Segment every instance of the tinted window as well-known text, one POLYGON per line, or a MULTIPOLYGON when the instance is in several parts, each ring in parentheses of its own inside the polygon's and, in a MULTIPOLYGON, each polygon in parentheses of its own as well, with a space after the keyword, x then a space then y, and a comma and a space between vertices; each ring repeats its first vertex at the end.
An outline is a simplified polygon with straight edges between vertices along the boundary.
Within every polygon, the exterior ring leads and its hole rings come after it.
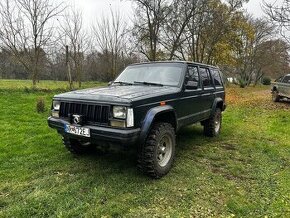
POLYGON ((283 83, 290 83, 290 76, 285 76, 283 80, 283 83))
POLYGON ((211 87, 213 86, 209 71, 208 69, 204 68, 200 68, 200 76, 202 81, 203 87, 211 87))
POLYGON ((198 69, 199 68, 191 66, 189 67, 188 68, 188 77, 189 79, 187 80, 197 82, 199 83, 199 80, 198 69))
POLYGON ((217 86, 222 86, 222 81, 221 76, 218 70, 212 70, 212 76, 214 81, 214 85, 217 86))

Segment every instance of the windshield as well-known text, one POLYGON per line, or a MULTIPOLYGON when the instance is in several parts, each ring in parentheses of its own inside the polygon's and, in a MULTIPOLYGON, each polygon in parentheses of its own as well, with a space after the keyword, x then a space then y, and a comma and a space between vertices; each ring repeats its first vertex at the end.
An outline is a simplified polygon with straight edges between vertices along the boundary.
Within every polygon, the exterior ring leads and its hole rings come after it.
POLYGON ((178 86, 182 75, 183 68, 183 64, 155 63, 153 64, 149 64, 135 65, 127 67, 117 78, 113 83, 134 84, 154 85, 174 86, 178 86))

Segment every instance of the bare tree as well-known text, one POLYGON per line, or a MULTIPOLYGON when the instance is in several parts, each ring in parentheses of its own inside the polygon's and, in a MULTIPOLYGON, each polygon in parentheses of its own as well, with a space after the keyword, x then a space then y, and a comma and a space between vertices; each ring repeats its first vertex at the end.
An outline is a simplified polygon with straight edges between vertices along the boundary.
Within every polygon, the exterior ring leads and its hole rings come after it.
POLYGON ((6 0, 5 2, 0 4, 0 42, 1 47, 7 49, 14 54, 16 60, 20 62, 31 75, 34 87, 39 75, 39 64, 43 55, 45 55, 44 48, 48 46, 53 34, 54 27, 50 21, 64 9, 61 4, 55 5, 49 0, 6 0))
POLYGON ((96 43, 96 50, 99 51, 101 56, 106 57, 106 61, 108 78, 112 79, 116 76, 119 67, 118 66, 124 57, 125 48, 130 46, 127 44, 127 24, 123 20, 119 12, 117 11, 115 12, 111 9, 109 16, 104 16, 99 20, 95 24, 92 29, 96 43))
POLYGON ((142 54, 146 56, 148 60, 153 61, 160 59, 158 56, 158 49, 160 49, 160 45, 161 29, 165 25, 167 16, 169 15, 171 11, 169 5, 169 3, 165 0, 132 0, 137 4, 134 24, 133 35, 135 36, 139 50, 142 54))
MULTIPOLYGON (((61 40, 62 48, 68 47, 68 56, 70 60, 68 64, 71 69, 73 69, 80 88, 81 86, 82 76, 83 72, 83 68, 85 53, 89 46, 90 41, 87 32, 84 30, 82 13, 74 8, 73 8, 65 14, 60 25, 61 26, 60 31, 61 40)), ((71 80, 70 85, 71 87, 71 80)), ((70 77, 70 75, 67 76, 70 77)))
POLYGON ((262 7, 264 12, 273 23, 278 27, 279 27, 281 35, 289 42, 290 42, 289 32, 290 30, 290 0, 284 0, 280 3, 278 5, 276 1, 269 3, 263 0, 263 7, 262 7))
MULTIPOLYGON (((186 40, 185 34, 184 34, 189 23, 194 14, 196 8, 193 4, 193 1, 185 0, 174 0, 169 7, 170 12, 174 11, 174 13, 169 13, 167 17, 166 22, 162 30, 162 37, 160 43, 165 49, 168 53, 168 59, 171 60, 175 58, 186 60, 185 56, 181 57, 176 53, 184 44, 186 40)), ((181 55, 183 53, 177 52, 181 55)))

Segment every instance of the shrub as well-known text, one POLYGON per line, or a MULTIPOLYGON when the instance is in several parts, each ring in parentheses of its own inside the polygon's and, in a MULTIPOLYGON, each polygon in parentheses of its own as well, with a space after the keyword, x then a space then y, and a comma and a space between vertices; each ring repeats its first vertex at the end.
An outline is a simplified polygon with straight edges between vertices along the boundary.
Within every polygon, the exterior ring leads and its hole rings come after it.
POLYGON ((38 113, 42 113, 45 112, 45 103, 44 99, 40 97, 40 98, 37 99, 36 109, 38 113))
POLYGON ((245 88, 247 84, 245 80, 241 79, 238 80, 238 81, 240 88, 245 88))
POLYGON ((271 85, 271 79, 268 77, 263 77, 262 82, 263 85, 271 85))

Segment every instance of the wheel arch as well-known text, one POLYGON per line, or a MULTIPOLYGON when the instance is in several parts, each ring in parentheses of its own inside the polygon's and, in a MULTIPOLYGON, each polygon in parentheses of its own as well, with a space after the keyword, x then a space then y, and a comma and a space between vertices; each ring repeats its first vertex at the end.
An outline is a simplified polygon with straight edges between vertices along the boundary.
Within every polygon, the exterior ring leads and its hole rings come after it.
POLYGON ((173 107, 169 105, 164 105, 166 106, 161 106, 155 107, 149 110, 146 115, 143 121, 141 129, 140 137, 140 141, 141 143, 145 142, 147 136, 154 122, 159 122, 157 121, 171 123, 175 130, 176 131, 178 127, 177 118, 175 111, 173 107))
POLYGON ((220 108, 222 112, 223 111, 225 110, 225 106, 224 101, 222 98, 219 97, 215 99, 211 110, 211 115, 213 115, 216 109, 216 108, 220 108))

